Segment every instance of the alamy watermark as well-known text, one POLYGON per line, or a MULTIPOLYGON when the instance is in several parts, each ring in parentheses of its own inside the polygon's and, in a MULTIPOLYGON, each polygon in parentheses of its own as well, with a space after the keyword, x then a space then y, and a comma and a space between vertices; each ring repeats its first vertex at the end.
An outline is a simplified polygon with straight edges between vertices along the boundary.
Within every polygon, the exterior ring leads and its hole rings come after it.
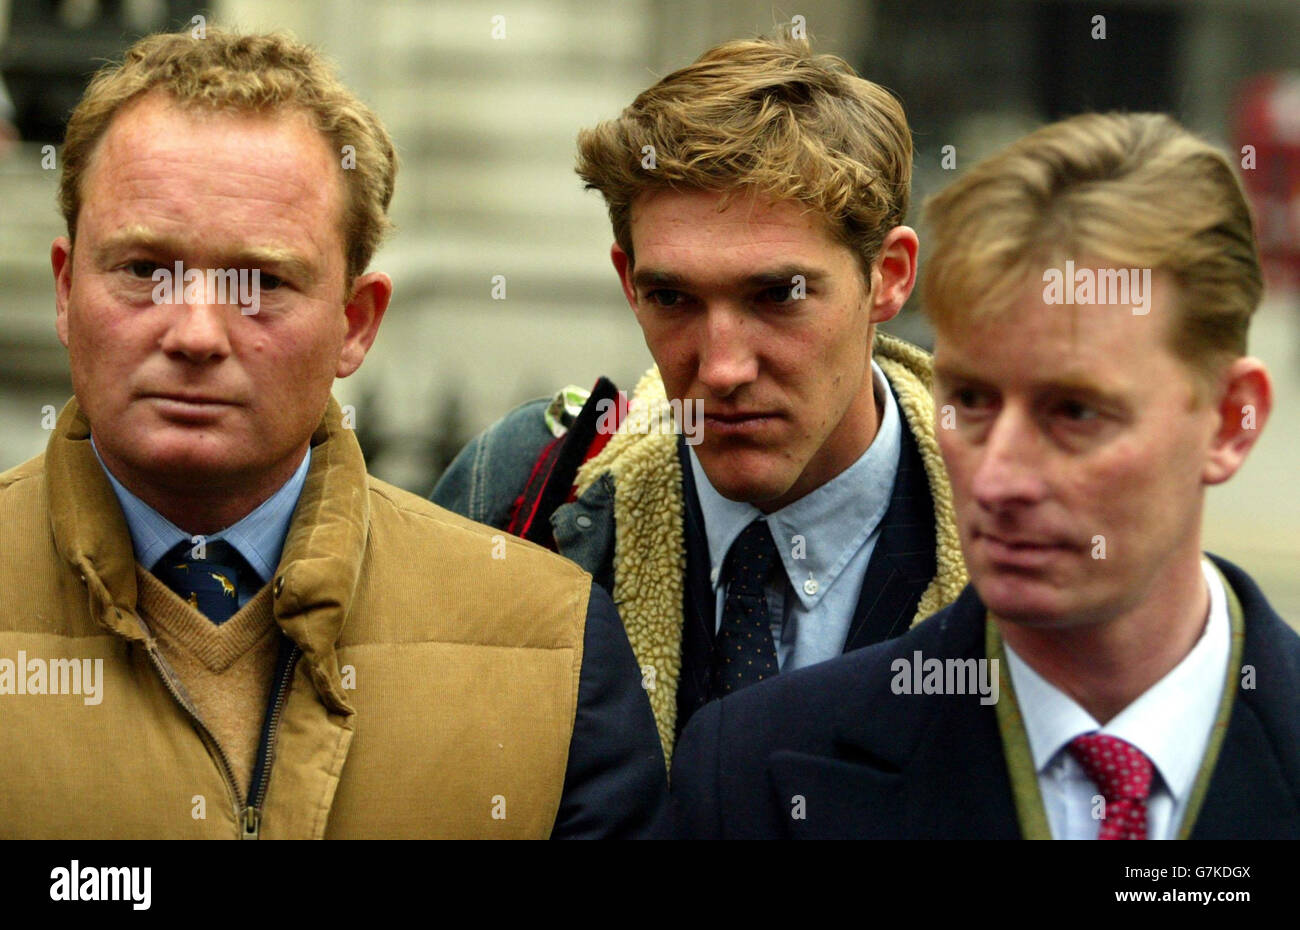
POLYGON ((1073 260, 1066 260, 1064 269, 1048 268, 1043 272, 1043 300, 1046 305, 1058 304, 1131 305, 1133 315, 1146 315, 1151 311, 1151 268, 1076 268, 1073 260))
POLYGON ((890 686, 895 695, 911 695, 934 694, 955 695, 978 694, 982 705, 996 704, 999 696, 999 663, 997 659, 924 658, 921 651, 915 650, 912 658, 901 657, 892 661, 890 669, 895 673, 890 686))
POLYGON ((687 445, 698 445, 702 440, 703 417, 703 400, 672 398, 664 406, 647 410, 643 416, 630 420, 628 416, 628 402, 625 395, 620 394, 617 400, 610 398, 603 398, 597 402, 598 417, 596 429, 598 435, 611 435, 621 430, 645 434, 683 434, 687 445))
POLYGON ((83 695, 83 704, 92 706, 101 704, 103 697, 103 659, 76 658, 53 659, 29 658, 25 650, 19 650, 16 659, 0 658, 0 695, 83 695))
POLYGON ((193 268, 185 269, 182 261, 176 260, 173 270, 161 266, 153 271, 152 279, 155 283, 151 296, 154 304, 168 304, 179 301, 188 304, 240 304, 243 315, 256 315, 260 308, 260 269, 234 268, 221 269, 211 268, 204 270, 193 268))
POLYGON ((82 867, 77 859, 72 859, 69 867, 55 867, 50 874, 51 882, 50 897, 52 901, 130 901, 134 910, 148 910, 151 905, 151 867, 82 867))

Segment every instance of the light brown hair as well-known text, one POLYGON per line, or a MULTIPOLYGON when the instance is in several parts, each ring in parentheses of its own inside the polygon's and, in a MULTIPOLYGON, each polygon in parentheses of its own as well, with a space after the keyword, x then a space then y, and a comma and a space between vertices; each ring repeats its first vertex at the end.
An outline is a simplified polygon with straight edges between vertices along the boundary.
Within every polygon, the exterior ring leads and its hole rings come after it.
POLYGON ((804 203, 826 219, 833 234, 861 258, 864 271, 876 255, 887 232, 904 221, 909 206, 913 144, 901 103, 887 90, 858 76, 846 62, 832 55, 814 55, 806 41, 786 38, 732 41, 708 50, 694 63, 670 74, 639 95, 620 117, 579 133, 577 171, 588 189, 598 189, 605 198, 617 243, 635 262, 630 233, 631 206, 640 193, 668 188, 725 192, 720 209, 743 191, 804 203))
POLYGON ((983 161, 925 203, 925 229, 931 249, 921 274, 924 311, 937 328, 1007 309, 1046 268, 1063 259, 1095 259, 1118 267, 1167 272, 1176 284, 1176 318, 1170 329, 1170 348, 1198 375, 1198 389, 1211 382, 1225 363, 1246 353, 1248 325, 1262 294, 1262 276, 1250 208, 1226 156, 1163 114, 1084 114, 1043 127, 983 161))
POLYGON ((253 112, 274 112, 285 108, 303 110, 339 156, 345 195, 342 222, 348 283, 365 270, 390 224, 386 214, 393 194, 397 163, 393 142, 376 115, 339 81, 329 63, 315 50, 283 34, 242 35, 209 28, 202 39, 185 32, 157 34, 141 38, 126 52, 123 61, 107 65, 94 76, 67 123, 58 200, 70 240, 74 243, 84 175, 98 144, 114 116, 131 101, 158 88, 182 106, 253 112), (344 145, 355 147, 355 167, 343 169, 344 145))

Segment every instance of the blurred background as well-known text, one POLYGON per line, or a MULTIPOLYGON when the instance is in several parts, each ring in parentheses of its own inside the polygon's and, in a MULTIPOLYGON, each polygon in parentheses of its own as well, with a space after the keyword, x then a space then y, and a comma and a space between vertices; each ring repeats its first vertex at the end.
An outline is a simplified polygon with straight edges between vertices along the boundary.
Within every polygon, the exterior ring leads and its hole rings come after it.
MULTIPOLYGON (((765 34, 799 16, 818 50, 837 54, 903 99, 916 139, 915 205, 986 154, 1045 121, 1085 110, 1162 110, 1235 155, 1254 202, 1271 285, 1252 332, 1252 351, 1270 364, 1279 390, 1273 418, 1242 473, 1210 492, 1205 546, 1247 566, 1283 615, 1300 627, 1300 490, 1295 487, 1300 431, 1300 5, 1291 0, 1112 0, 1104 5, 1066 0, 794 0, 790 3, 665 0, 305 0, 0 0, 0 471, 43 451, 47 405, 59 410, 71 392, 65 353, 55 336, 49 244, 64 231, 54 204, 63 125, 91 73, 144 33, 195 25, 288 30, 330 54, 347 84, 375 109, 397 141, 401 162, 392 214, 398 229, 373 263, 393 277, 396 293, 378 342, 361 371, 335 388, 340 401, 357 406, 357 431, 374 474, 422 495, 466 440, 517 403, 571 383, 588 387, 603 373, 627 389, 651 362, 607 258, 612 237, 600 196, 583 192, 572 169, 576 131, 617 114, 640 90, 721 40, 765 34)), ((914 300, 888 329, 927 346, 931 340, 914 300)))

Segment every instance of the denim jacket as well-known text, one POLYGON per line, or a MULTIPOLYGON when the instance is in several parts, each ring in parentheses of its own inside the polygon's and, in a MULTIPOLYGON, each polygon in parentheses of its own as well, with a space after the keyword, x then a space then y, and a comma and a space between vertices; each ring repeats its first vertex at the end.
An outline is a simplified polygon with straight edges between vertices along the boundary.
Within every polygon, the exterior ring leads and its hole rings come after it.
MULTIPOLYGON (((538 399, 521 404, 465 446, 438 481, 431 498, 435 503, 475 520, 500 529, 509 525, 513 508, 541 452, 554 438, 543 417, 551 399, 538 399)), ((614 483, 606 474, 573 502, 560 506, 551 517, 557 552, 582 566, 604 590, 613 593, 614 517, 614 483)))

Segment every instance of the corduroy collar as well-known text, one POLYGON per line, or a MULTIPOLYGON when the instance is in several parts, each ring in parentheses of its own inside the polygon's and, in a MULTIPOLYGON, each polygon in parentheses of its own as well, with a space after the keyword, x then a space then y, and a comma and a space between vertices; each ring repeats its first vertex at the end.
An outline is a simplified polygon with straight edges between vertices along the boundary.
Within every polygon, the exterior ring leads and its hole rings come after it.
MULTIPOLYGON (((363 456, 353 432, 342 425, 341 408, 332 397, 321 423, 312 436, 312 460, 273 581, 276 622, 302 648, 313 683, 323 700, 337 713, 353 713, 345 699, 335 650, 359 580, 369 527, 368 477, 363 456)), ((74 398, 65 405, 47 447, 45 457, 48 503, 55 546, 61 557, 74 567, 87 585, 97 620, 108 629, 133 641, 147 641, 150 635, 137 614, 138 595, 133 550, 123 514, 90 443, 90 424, 74 398)))

